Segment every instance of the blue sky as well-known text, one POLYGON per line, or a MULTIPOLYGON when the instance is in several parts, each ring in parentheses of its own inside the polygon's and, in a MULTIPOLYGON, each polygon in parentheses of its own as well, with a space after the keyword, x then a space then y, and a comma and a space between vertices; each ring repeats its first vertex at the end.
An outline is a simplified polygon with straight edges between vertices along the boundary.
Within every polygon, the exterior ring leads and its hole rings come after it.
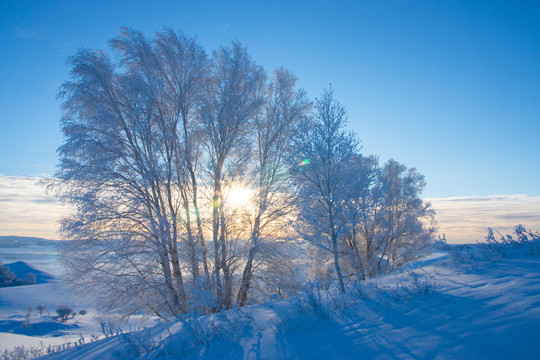
POLYGON ((55 150, 63 142, 59 128, 60 104, 55 97, 61 83, 67 79, 69 70, 64 61, 80 47, 107 49, 107 41, 116 35, 121 26, 133 27, 151 36, 165 26, 183 30, 188 35, 196 35, 208 53, 236 38, 246 45, 254 58, 269 71, 281 65, 293 71, 312 99, 331 83, 338 99, 348 110, 350 128, 359 133, 365 154, 379 154, 382 160, 393 158, 424 173, 428 185, 424 194, 428 198, 437 198, 523 194, 531 197, 540 196, 540 51, 540 4, 536 2, 481 1, 124 1, 19 1, 3 0, 0 7, 0 175, 32 177, 55 173, 56 157, 55 150))

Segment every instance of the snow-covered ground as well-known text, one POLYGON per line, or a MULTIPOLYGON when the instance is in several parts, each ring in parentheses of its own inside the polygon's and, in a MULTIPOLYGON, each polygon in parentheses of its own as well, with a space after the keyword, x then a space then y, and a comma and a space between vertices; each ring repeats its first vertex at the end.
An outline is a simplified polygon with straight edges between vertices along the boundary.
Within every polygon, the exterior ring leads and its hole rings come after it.
POLYGON ((12 270, 18 277, 25 278, 29 267, 38 277, 38 284, 13 287, 0 288, 0 353, 6 349, 11 349, 17 346, 42 346, 55 345, 78 339, 81 333, 87 334, 93 330, 97 335, 99 331, 92 319, 93 310, 82 300, 73 295, 59 279, 60 270, 56 253, 57 242, 34 238, 0 237, 0 260, 12 270), (74 311, 87 310, 89 314, 82 316, 78 316, 63 323, 58 321, 55 310, 62 305, 67 305, 72 307, 74 311), (47 307, 40 315, 37 306, 47 307), (32 309, 28 317, 28 308, 32 309))
MULTIPOLYGON (((94 338, 104 337, 99 316, 92 303, 72 292, 66 284, 62 282, 61 271, 58 259, 57 248, 62 245, 59 242, 35 238, 1 236, 0 241, 0 261, 19 277, 25 279, 27 271, 37 275, 37 283, 33 285, 0 288, 0 358, 5 349, 10 351, 16 347, 47 349, 50 345, 61 345, 69 342, 75 343, 83 338, 88 341, 94 338), (62 305, 66 305, 72 308, 77 314, 63 322, 58 320, 56 309, 62 305), (40 306, 44 308, 41 314, 37 311, 40 306), (81 311, 86 311, 85 315, 78 314, 81 311)), ((125 329, 139 327, 138 319, 134 319, 128 324, 123 324, 125 329)))
MULTIPOLYGON (((49 355, 46 359, 161 359, 184 358, 225 359, 447 359, 538 359, 540 352, 540 257, 529 255, 522 251, 512 251, 505 257, 469 257, 457 263, 444 252, 439 252, 410 266, 400 273, 350 285, 347 296, 340 296, 334 291, 314 287, 295 298, 270 302, 184 322, 162 323, 143 330, 99 340, 81 345, 62 352, 49 355)), ((27 306, 35 306, 39 300, 31 301, 34 295, 48 293, 50 304, 58 304, 70 297, 58 283, 46 284, 0 289, 0 320, 7 321, 14 315, 24 318, 27 306)), ((43 321, 49 324, 59 324, 55 331, 76 334, 76 328, 60 328, 73 326, 90 331, 97 323, 89 314, 71 319, 64 325, 53 319, 43 321)), ((36 325, 34 337, 16 334, 7 334, 0 329, 0 342, 4 345, 20 336, 25 336, 23 343, 27 346, 43 340, 54 340, 54 332, 40 334, 36 325)), ((77 310, 84 305, 73 302, 77 310)), ((93 329, 98 334, 100 329, 93 329)))

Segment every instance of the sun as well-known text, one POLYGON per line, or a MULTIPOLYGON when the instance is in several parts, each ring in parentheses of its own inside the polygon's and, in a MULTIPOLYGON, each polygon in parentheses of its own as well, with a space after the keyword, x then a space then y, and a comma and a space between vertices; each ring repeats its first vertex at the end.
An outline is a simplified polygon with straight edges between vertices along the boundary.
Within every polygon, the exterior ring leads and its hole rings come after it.
POLYGON ((225 199, 226 203, 233 207, 244 207, 251 204, 253 195, 253 190, 244 187, 238 186, 233 186, 229 191, 225 199))

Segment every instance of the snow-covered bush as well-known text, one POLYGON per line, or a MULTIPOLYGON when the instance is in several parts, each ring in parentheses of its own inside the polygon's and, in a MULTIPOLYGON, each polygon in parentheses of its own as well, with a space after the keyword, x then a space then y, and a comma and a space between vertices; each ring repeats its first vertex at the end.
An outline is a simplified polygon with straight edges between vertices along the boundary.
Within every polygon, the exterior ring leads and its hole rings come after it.
POLYGON ((464 262, 473 260, 475 258, 474 251, 470 245, 449 245, 445 235, 441 236, 435 242, 435 246, 439 249, 447 252, 451 261, 454 266, 457 266, 464 263, 464 262))
POLYGON ((42 347, 36 347, 14 346, 13 350, 9 350, 5 349, 0 355, 2 360, 24 360, 31 359, 47 354, 42 347))
POLYGON ((124 345, 125 352, 117 357, 122 358, 130 358, 144 355, 149 353, 155 349, 159 346, 162 340, 158 335, 158 337, 152 336, 149 328, 144 328, 144 329, 136 331, 121 334, 120 337, 124 345))
POLYGON ((103 334, 106 338, 112 337, 118 335, 122 333, 122 330, 120 326, 114 321, 110 318, 105 316, 101 317, 99 317, 98 320, 101 330, 103 334))
POLYGON ((18 286, 23 285, 33 285, 36 281, 36 275, 32 273, 28 273, 26 279, 22 279, 17 277, 15 273, 14 273, 6 266, 0 261, 0 287, 18 286))
POLYGON ((351 296, 354 301, 363 300, 376 297, 380 290, 376 283, 372 282, 359 281, 355 281, 348 284, 348 292, 349 296, 351 296))
POLYGON ((31 285, 35 284, 37 279, 36 275, 33 273, 27 273, 26 284, 31 285))
POLYGON ((320 282, 316 280, 309 283, 299 295, 291 300, 292 306, 287 309, 286 308, 281 311, 276 311, 277 317, 270 321, 270 325, 279 333, 286 333, 300 331, 311 328, 318 321, 330 319, 334 313, 341 312, 345 304, 343 300, 345 295, 341 292, 337 283, 332 289, 324 288, 320 282))
MULTIPOLYGON (((174 358, 180 357, 197 358, 204 349, 212 345, 220 344, 225 344, 224 348, 231 348, 239 343, 242 338, 246 336, 252 336, 253 332, 258 328, 255 322, 248 312, 241 308, 236 308, 225 312, 197 317, 184 318, 180 320, 181 327, 171 329, 167 326, 167 332, 165 337, 157 336, 159 340, 159 344, 146 343, 141 339, 139 344, 134 347, 130 345, 126 349, 127 353, 139 350, 141 353, 152 352, 149 358, 170 358, 170 354, 174 354, 174 358)), ((131 334, 134 341, 145 332, 139 332, 131 334)), ((223 358, 229 358, 224 355, 223 358)))
POLYGON ((519 249, 532 256, 540 255, 540 233, 529 230, 519 223, 514 228, 513 234, 502 235, 501 233, 497 232, 498 238, 492 228, 488 228, 488 232, 485 239, 485 242, 477 242, 483 256, 487 258, 492 257, 504 257, 508 256, 512 249, 519 249))
POLYGON ((306 288, 303 293, 298 296, 296 303, 296 308, 297 312, 301 315, 308 316, 312 315, 320 319, 328 319, 330 316, 328 308, 326 304, 328 299, 327 297, 330 292, 328 291, 322 290, 320 286, 316 283, 310 283, 306 288))
POLYGON ((39 315, 42 315, 46 310, 47 312, 48 313, 49 313, 47 307, 48 306, 42 305, 38 305, 36 308, 37 312, 38 310, 39 315))
MULTIPOLYGON (((54 354, 60 352, 76 347, 79 348, 85 343, 85 338, 81 333, 79 339, 73 342, 69 341, 65 343, 57 345, 48 345, 46 346, 41 342, 39 346, 16 346, 11 350, 6 349, 0 353, 0 360, 23 360, 32 359, 46 355, 54 354)), ((92 341, 99 340, 93 336, 92 341)))
POLYGON ((477 261, 486 262, 490 262, 496 259, 511 256, 517 252, 525 255, 536 256, 540 255, 540 233, 529 230, 519 223, 514 228, 513 234, 509 234, 503 235, 499 232, 495 232, 492 228, 487 228, 487 234, 484 241, 477 241, 476 247, 468 244, 458 245, 449 245, 445 237, 439 238, 436 244, 440 249, 447 251, 452 262, 456 266, 477 261))
POLYGON ((435 283, 429 276, 425 275, 422 276, 415 272, 411 272, 409 275, 412 280, 407 287, 411 296, 416 296, 420 295, 423 296, 428 295, 432 293, 435 287, 435 283))
POLYGON ((213 341, 221 341, 237 343, 244 334, 244 330, 248 325, 252 325, 253 321, 248 312, 243 309, 239 308, 216 314, 205 319, 190 319, 184 323, 187 327, 189 335, 195 344, 206 345, 213 341))
POLYGON ((59 306, 56 310, 56 314, 57 313, 61 321, 63 322, 67 321, 68 317, 73 314, 73 309, 70 307, 66 305, 61 305, 63 306, 59 306))

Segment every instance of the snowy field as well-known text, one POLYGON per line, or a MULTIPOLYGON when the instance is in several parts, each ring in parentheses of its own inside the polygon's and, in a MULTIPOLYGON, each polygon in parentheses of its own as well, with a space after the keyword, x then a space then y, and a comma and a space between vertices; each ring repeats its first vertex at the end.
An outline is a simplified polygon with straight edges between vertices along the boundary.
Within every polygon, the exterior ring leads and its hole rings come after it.
MULTIPOLYGON (((459 256, 451 256, 440 250, 424 260, 411 265, 400 273, 350 285, 346 296, 339 296, 333 289, 327 290, 315 286, 297 297, 244 308, 189 321, 157 324, 138 331, 105 338, 92 307, 69 292, 61 282, 54 280, 42 284, 0 289, 0 348, 4 349, 23 344, 26 348, 69 341, 81 343, 65 351, 48 355, 46 359, 161 359, 184 358, 223 359, 524 359, 538 359, 540 352, 540 258, 518 250, 506 252, 503 256, 478 255, 478 246, 454 248, 459 256), (89 313, 60 323, 53 314, 57 306, 66 304, 78 311, 84 309, 89 313), (23 327, 28 306, 46 305, 51 315, 32 313, 29 328, 23 327), (102 339, 91 342, 93 335, 102 339)), ((55 269, 30 253, 19 250, 16 261, 24 261, 35 268, 33 261, 44 268, 55 269)))
MULTIPOLYGON (((0 359, 4 350, 11 350, 16 347, 47 349, 52 346, 78 342, 83 338, 87 341, 104 337, 99 316, 90 302, 82 299, 72 292, 61 279, 62 271, 58 260, 57 249, 61 244, 57 241, 53 241, 35 238, 1 236, 0 241, 0 261, 11 269, 18 277, 25 278, 28 271, 37 275, 37 281, 35 285, 29 285, 0 288, 0 359), (56 309, 62 305, 66 305, 72 308, 77 315, 71 316, 64 322, 59 321, 56 309), (38 310, 40 306, 46 308, 40 315, 38 310), (82 311, 86 311, 86 315, 78 315, 82 311)), ((130 324, 122 324, 125 329, 140 327, 135 318, 130 324)))

